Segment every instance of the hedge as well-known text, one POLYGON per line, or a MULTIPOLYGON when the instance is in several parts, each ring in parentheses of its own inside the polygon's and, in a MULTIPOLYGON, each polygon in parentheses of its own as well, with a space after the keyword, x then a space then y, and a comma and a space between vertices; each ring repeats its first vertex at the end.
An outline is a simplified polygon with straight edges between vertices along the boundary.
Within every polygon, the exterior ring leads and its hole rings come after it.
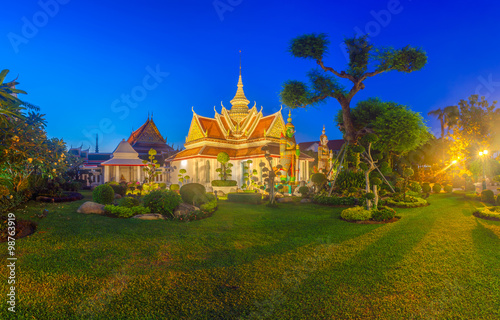
POLYGON ((500 206, 494 206, 492 207, 487 207, 479 208, 473 213, 475 217, 485 218, 491 220, 500 220, 500 206))
POLYGON ((392 199, 388 199, 386 200, 386 204, 390 206, 402 208, 411 208, 420 207, 428 205, 428 203, 425 199, 414 197, 406 197, 407 200, 410 200, 408 201, 397 201, 392 199))
POLYGON ((237 181, 235 180, 213 180, 212 182, 211 180, 211 185, 214 186, 237 186, 237 181))
POLYGON ((351 197, 341 197, 331 196, 331 197, 324 195, 317 195, 313 197, 313 202, 318 204, 336 206, 352 206, 356 205, 358 202, 357 198, 351 197))
POLYGON ((262 201, 262 195, 259 193, 229 193, 227 196, 227 201, 234 202, 244 203, 255 204, 260 204, 262 201))

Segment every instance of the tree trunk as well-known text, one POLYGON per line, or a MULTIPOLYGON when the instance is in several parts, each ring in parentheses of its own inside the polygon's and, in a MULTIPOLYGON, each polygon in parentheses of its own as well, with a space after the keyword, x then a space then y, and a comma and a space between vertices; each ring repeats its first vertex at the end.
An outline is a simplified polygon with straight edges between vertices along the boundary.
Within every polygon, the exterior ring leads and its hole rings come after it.
POLYGON ((343 120, 343 124, 345 131, 345 140, 352 146, 355 141, 355 130, 352 122, 350 110, 350 101, 345 100, 347 101, 342 101, 340 102, 342 110, 343 120))
MULTIPOLYGON (((368 171, 365 171, 365 177, 366 189, 366 193, 370 193, 370 185, 369 178, 370 170, 366 170, 368 171)), ((370 210, 371 208, 371 200, 367 199, 366 200, 366 206, 367 210, 370 210)))
POLYGON ((378 208, 378 203, 379 199, 377 185, 374 185, 373 188, 373 192, 375 196, 374 201, 374 208, 378 208))

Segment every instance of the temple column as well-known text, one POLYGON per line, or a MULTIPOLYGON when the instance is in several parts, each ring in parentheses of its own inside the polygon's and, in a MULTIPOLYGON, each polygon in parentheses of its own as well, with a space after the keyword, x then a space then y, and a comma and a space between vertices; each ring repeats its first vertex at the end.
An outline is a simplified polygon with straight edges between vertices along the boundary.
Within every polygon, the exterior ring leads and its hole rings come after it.
POLYGON ((137 171, 136 169, 137 174, 137 178, 136 181, 141 182, 141 176, 140 178, 141 174, 141 168, 142 168, 141 166, 137 166, 137 171))

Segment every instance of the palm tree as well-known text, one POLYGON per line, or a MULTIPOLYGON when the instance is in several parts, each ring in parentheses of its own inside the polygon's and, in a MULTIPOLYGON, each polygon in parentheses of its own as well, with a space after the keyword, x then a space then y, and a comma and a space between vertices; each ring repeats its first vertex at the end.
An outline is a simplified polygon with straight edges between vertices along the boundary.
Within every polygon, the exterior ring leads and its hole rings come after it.
POLYGON ((9 82, 4 83, 5 78, 9 71, 10 70, 5 69, 0 72, 0 124, 5 123, 8 119, 13 117, 18 118, 22 118, 20 111, 25 108, 20 106, 24 104, 21 100, 17 98, 17 94, 26 94, 26 92, 15 88, 18 82, 16 82, 17 78, 9 82))
POLYGON ((444 118, 445 126, 447 130, 447 134, 449 137, 450 133, 450 129, 451 131, 457 124, 458 126, 459 117, 460 115, 458 106, 448 106, 444 108, 444 118))
POLYGON ((440 107, 439 109, 433 110, 429 112, 428 113, 429 116, 435 116, 440 121, 441 129, 441 138, 444 138, 445 126, 445 112, 440 107))

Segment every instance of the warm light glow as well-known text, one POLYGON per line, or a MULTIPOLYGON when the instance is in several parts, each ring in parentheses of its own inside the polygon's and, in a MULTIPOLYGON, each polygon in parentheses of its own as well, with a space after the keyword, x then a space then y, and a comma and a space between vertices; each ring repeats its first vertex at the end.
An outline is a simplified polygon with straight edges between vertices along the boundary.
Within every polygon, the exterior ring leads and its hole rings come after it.
POLYGON ((483 153, 485 155, 489 154, 488 153, 488 150, 484 150, 483 153))
POLYGON ((181 166, 186 166, 187 164, 187 160, 182 160, 181 162, 181 166))
POLYGON ((479 156, 482 156, 483 154, 483 152, 479 152, 479 156))
POLYGON ((456 164, 457 162, 457 160, 453 160, 452 163, 452 164, 456 164))

